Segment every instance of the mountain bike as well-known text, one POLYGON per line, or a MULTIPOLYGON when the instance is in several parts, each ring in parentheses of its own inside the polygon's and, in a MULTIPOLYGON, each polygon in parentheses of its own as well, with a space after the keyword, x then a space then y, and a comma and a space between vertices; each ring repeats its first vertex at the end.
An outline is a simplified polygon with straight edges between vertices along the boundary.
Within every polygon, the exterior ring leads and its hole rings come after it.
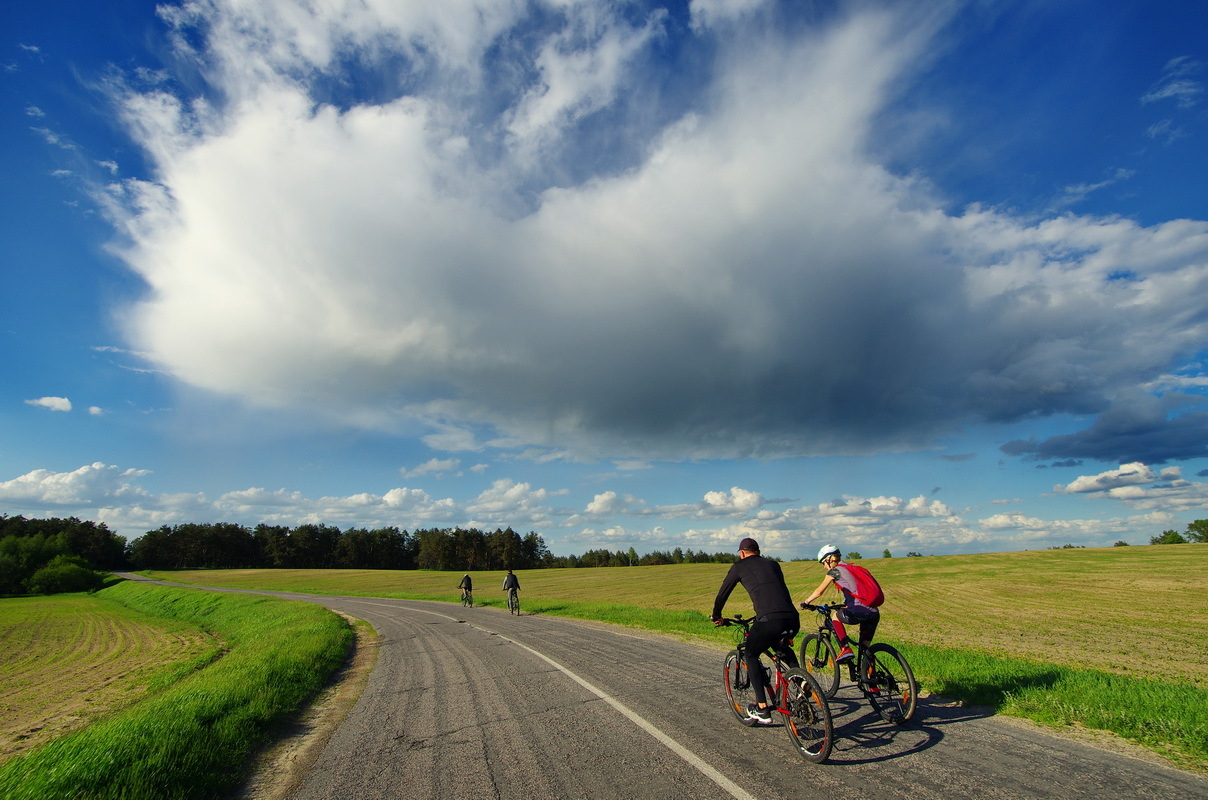
POLYGON ((463 607, 473 607, 472 591, 469 589, 463 589, 462 592, 461 602, 463 607))
MULTIPOLYGON (((854 657, 847 662, 850 679, 862 692, 874 710, 883 720, 895 724, 903 724, 912 718, 916 710, 918 689, 913 673, 905 657, 895 648, 879 641, 865 648, 853 641, 854 657)), ((840 606, 802 604, 802 607, 817 612, 820 616, 818 632, 803 637, 800 654, 805 671, 814 676, 827 699, 833 698, 839 688, 841 664, 837 662, 836 636, 830 613, 840 606)))
POLYGON ((509 612, 520 616, 520 608, 518 596, 518 590, 515 588, 508 589, 507 604, 509 612))
MULTIPOLYGON (((783 716, 786 733, 801 756, 811 763, 822 763, 827 759, 833 746, 833 725, 827 701, 816 681, 810 674, 797 668, 797 660, 792 650, 792 642, 791 637, 766 651, 772 663, 772 670, 760 663, 769 687, 767 701, 772 709, 783 716)), ((727 654, 724 667, 725 692, 731 710, 742 724, 752 727, 759 721, 748 712, 748 706, 756 702, 746 662, 747 640, 755 620, 739 615, 733 618, 722 618, 722 624, 739 626, 741 630, 736 637, 736 648, 727 654)))

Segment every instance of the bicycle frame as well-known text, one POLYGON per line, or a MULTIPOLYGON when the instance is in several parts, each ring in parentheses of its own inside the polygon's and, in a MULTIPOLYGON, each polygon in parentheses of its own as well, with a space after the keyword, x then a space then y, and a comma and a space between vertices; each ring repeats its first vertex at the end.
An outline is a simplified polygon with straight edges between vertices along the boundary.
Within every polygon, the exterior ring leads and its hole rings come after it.
MULTIPOLYGON (((787 660, 789 669, 796 665, 796 658, 792 651, 794 644, 793 637, 787 637, 775 645, 760 653, 760 657, 767 655, 772 662, 773 668, 770 672, 764 667, 767 692, 765 699, 773 709, 783 714, 787 714, 787 682, 784 675, 787 660)), ((742 639, 736 642, 736 648, 744 662, 748 651, 747 643, 750 633, 750 627, 756 621, 752 618, 746 619, 740 616, 724 619, 728 623, 740 627, 742 631, 742 639)))
MULTIPOLYGON (((839 640, 834 628, 831 612, 838 607, 824 604, 815 607, 821 618, 818 628, 818 635, 824 643, 838 651, 839 640)), ((861 680, 860 672, 857 668, 862 658, 863 652, 863 647, 859 641, 848 639, 854 656, 846 662, 850 679, 854 683, 860 688, 864 688, 865 680, 861 680)))

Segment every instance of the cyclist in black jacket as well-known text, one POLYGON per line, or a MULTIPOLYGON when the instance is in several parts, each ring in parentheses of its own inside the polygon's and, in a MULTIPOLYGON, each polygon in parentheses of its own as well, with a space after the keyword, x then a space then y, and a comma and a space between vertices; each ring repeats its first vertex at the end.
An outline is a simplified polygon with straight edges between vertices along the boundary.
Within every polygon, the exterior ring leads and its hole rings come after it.
POLYGON ((723 581, 716 598, 711 617, 715 625, 720 625, 724 606, 735 586, 741 583, 750 596, 756 621, 751 627, 746 650, 747 669, 757 702, 747 708, 751 716, 763 722, 770 722, 770 712, 767 701, 766 679, 759 660, 760 654, 784 638, 795 636, 800 628, 800 618, 784 579, 779 563, 761 556, 758 543, 753 538, 744 538, 739 545, 740 560, 734 563, 723 581))

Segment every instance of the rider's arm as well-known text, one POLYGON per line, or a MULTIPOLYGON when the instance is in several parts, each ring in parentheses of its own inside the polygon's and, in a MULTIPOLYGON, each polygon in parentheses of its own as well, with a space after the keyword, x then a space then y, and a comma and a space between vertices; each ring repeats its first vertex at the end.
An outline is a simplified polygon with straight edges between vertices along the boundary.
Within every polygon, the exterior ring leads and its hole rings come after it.
POLYGON ((813 604, 826 590, 835 580, 831 575, 827 574, 818 587, 808 599, 803 602, 807 604, 813 604))
POLYGON ((722 618, 722 611, 729 596, 739 581, 738 562, 736 562, 727 574, 717 594, 712 612, 711 618, 715 623, 722 618))

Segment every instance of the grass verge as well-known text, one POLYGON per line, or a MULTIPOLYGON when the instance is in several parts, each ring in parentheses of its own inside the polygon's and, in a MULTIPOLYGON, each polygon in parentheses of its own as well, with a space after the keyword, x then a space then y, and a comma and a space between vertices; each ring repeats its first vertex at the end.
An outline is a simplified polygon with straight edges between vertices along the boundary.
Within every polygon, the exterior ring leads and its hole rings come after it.
POLYGON ((223 641, 228 649, 222 657, 123 711, 9 761, 0 768, 0 796, 14 800, 42 800, 46 798, 110 798, 126 800, 214 797, 239 784, 247 756, 264 741, 267 727, 320 689, 345 657, 353 635, 346 622, 321 606, 254 595, 226 594, 125 582, 102 591, 101 596, 147 615, 195 624, 223 641))
POLYGON ((1078 727, 1107 731, 1142 745, 1185 768, 1208 773, 1208 692, 1184 681, 1143 678, 958 649, 900 644, 919 682, 931 693, 1054 727, 1078 727))

